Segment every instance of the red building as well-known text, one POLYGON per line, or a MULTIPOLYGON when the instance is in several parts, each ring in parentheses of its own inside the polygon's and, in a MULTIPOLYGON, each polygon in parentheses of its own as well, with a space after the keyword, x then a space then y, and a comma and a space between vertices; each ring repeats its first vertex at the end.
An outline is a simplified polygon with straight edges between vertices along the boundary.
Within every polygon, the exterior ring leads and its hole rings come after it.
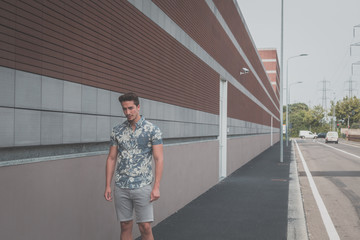
POLYGON ((276 49, 259 49, 259 54, 262 60, 263 64, 265 68, 274 90, 275 91, 278 98, 280 98, 280 68, 276 49))

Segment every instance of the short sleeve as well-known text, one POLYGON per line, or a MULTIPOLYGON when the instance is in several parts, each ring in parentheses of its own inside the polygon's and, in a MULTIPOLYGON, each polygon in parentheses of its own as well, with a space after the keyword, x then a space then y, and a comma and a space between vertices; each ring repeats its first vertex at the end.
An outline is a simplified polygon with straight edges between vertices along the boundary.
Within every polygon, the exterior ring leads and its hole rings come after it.
POLYGON ((152 138, 152 145, 156 145, 163 144, 162 135, 161 130, 157 127, 155 127, 154 130, 152 138))
POLYGON ((118 144, 116 137, 116 135, 113 129, 112 132, 110 136, 110 146, 117 146, 118 144))

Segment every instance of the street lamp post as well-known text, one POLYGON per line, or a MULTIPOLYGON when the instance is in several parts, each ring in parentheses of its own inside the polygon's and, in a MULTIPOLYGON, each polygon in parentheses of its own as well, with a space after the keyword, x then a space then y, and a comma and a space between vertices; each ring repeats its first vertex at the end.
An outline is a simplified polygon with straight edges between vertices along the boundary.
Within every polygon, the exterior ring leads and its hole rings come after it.
POLYGON ((333 131, 336 131, 335 120, 335 106, 336 106, 335 102, 336 98, 336 94, 334 90, 333 95, 333 115, 332 122, 333 120, 333 124, 332 128, 333 126, 333 131))
POLYGON ((289 94, 288 73, 289 60, 297 57, 308 56, 308 54, 301 54, 299 55, 293 56, 288 58, 287 61, 287 70, 286 75, 287 73, 286 82, 286 113, 286 146, 288 146, 288 128, 289 124, 288 111, 289 98, 289 94))
POLYGON ((284 0, 281 0, 281 55, 280 59, 281 63, 280 62, 281 67, 280 76, 280 133, 279 137, 280 143, 280 161, 282 164, 283 160, 283 78, 284 66, 283 62, 284 50, 284 6, 284 0))

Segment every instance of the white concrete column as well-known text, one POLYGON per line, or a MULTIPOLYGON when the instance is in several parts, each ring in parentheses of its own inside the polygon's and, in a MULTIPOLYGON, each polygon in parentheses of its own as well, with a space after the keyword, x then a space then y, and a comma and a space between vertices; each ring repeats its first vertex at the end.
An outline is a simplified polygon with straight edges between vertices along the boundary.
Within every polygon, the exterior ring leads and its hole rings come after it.
POLYGON ((273 116, 271 116, 271 147, 273 144, 273 116))
POLYGON ((220 180, 226 177, 227 175, 227 102, 228 82, 224 79, 220 79, 220 101, 219 132, 219 178, 220 180))

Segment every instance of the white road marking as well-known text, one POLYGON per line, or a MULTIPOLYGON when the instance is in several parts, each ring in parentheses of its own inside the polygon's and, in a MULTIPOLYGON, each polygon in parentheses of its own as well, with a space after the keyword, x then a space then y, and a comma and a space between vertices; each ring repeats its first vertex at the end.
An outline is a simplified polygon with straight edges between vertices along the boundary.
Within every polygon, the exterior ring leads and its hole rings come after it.
POLYGON ((305 171, 314 197, 321 215, 324 224, 328 235, 330 239, 331 240, 340 240, 340 238, 333 223, 324 203, 319 193, 314 181, 311 173, 310 172, 298 145, 296 140, 295 139, 295 143, 305 171))
POLYGON ((353 154, 337 148, 327 145, 328 144, 318 142, 318 143, 330 148, 331 148, 344 153, 357 158, 360 158, 360 156, 353 154))

